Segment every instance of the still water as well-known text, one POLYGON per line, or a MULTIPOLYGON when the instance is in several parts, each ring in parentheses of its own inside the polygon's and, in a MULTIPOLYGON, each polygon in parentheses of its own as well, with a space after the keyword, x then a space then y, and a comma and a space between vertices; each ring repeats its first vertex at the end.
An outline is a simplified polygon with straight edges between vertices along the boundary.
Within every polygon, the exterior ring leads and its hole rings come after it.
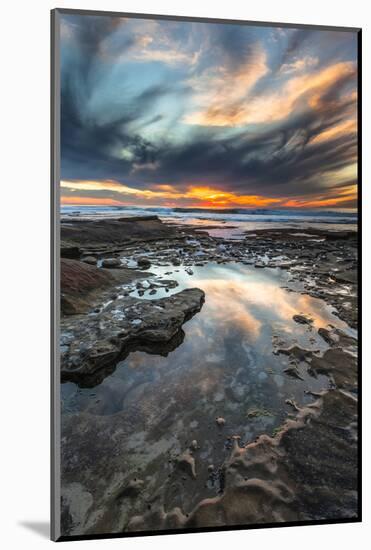
POLYGON ((302 379, 292 378, 283 372, 289 365, 289 357, 278 353, 278 349, 297 345, 321 353, 329 347, 317 333, 319 327, 335 326, 351 334, 350 329, 332 313, 332 309, 322 301, 301 293, 299 286, 288 289, 290 273, 279 269, 260 269, 240 264, 219 265, 210 263, 206 266, 192 267, 193 275, 188 274, 183 267, 151 267, 150 271, 157 277, 176 279, 180 285, 167 293, 162 289, 152 296, 146 292, 142 299, 157 299, 188 287, 198 287, 205 291, 206 299, 202 310, 183 326, 184 339, 177 349, 166 356, 152 355, 142 352, 134 352, 117 365, 115 372, 94 388, 82 389, 72 383, 62 384, 62 413, 64 418, 82 413, 94 422, 94 418, 120 418, 127 423, 124 451, 129 454, 139 447, 147 449, 141 459, 144 466, 163 454, 180 452, 192 440, 202 441, 202 458, 206 469, 208 464, 221 464, 228 452, 230 437, 238 434, 242 445, 262 433, 272 434, 294 410, 285 401, 291 399, 300 405, 314 400, 304 390, 319 391, 330 386, 330 380, 324 376, 314 378, 308 375, 305 364, 297 364, 302 379), (296 314, 309 315, 313 320, 312 326, 296 324, 291 317, 296 314), (222 430, 216 424, 216 417, 224 417, 225 424, 222 430))

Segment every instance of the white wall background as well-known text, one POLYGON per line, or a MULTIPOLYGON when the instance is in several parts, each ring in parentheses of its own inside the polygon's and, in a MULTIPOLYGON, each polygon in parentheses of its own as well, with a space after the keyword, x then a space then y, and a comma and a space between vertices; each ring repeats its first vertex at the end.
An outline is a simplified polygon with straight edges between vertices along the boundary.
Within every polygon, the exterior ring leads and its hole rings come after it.
POLYGON ((2 338, 0 376, 1 438, 0 465, 0 545, 8 550, 15 548, 37 549, 54 544, 48 540, 49 500, 49 9, 56 7, 95 9, 301 23, 324 24, 343 26, 363 26, 364 36, 364 210, 364 318, 364 398, 365 404, 364 465, 364 524, 291 528, 223 533, 182 535, 106 541, 88 541, 68 543, 79 548, 125 547, 135 550, 150 548, 166 550, 176 545, 179 550, 201 545, 217 547, 237 545, 253 548, 300 549, 326 548, 348 549, 355 545, 364 549, 367 538, 371 538, 370 521, 370 444, 366 437, 370 410, 368 345, 369 325, 367 305, 370 300, 368 270, 371 261, 368 255, 370 233, 370 184, 369 180, 370 131, 365 122, 370 122, 370 17, 366 0, 338 1, 312 0, 307 1, 289 0, 230 1, 204 0, 125 0, 80 0, 74 1, 24 0, 8 1, 1 7, 0 53, 1 57, 0 116, 1 161, 0 165, 1 281, 0 321, 2 338))

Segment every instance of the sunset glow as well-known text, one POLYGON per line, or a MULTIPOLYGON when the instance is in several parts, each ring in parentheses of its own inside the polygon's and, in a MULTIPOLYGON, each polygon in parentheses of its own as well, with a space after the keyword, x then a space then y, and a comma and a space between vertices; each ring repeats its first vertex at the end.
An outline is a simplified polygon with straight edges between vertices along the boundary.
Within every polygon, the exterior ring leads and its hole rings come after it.
POLYGON ((142 204, 145 199, 147 206, 173 206, 178 204, 185 204, 189 207, 220 208, 233 208, 237 207, 248 208, 260 208, 276 206, 278 207, 311 208, 341 206, 342 203, 357 199, 357 189, 355 185, 349 187, 340 192, 338 196, 333 198, 324 196, 310 197, 304 199, 283 197, 279 199, 254 195, 238 195, 228 192, 224 192, 208 187, 190 187, 183 193, 178 193, 174 187, 167 185, 165 190, 142 190, 128 187, 112 181, 106 182, 78 181, 61 181, 61 189, 68 189, 76 194, 62 198, 62 205, 86 205, 125 206, 142 204), (100 198, 89 196, 89 191, 113 192, 117 195, 117 199, 104 197, 100 198), (81 195, 85 191, 88 195, 81 195))

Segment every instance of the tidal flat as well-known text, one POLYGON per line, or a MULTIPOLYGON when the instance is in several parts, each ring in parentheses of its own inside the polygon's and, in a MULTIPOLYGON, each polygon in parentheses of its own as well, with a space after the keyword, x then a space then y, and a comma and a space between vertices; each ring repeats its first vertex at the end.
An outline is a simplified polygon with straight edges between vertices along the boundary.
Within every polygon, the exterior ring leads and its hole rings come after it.
POLYGON ((73 535, 135 532, 300 521, 357 518, 357 233, 351 230, 275 227, 233 234, 230 227, 213 223, 198 225, 164 222, 156 216, 107 219, 61 219, 61 425, 62 535, 73 535))

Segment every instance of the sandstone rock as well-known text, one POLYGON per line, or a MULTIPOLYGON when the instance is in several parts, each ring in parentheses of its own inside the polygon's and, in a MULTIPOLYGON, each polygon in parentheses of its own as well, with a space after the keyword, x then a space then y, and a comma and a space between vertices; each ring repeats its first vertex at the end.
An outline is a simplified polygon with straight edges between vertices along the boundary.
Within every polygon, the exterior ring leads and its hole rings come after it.
MULTIPOLYGON (((69 332, 73 334, 71 341, 61 359, 61 369, 62 379, 80 381, 92 375, 101 369, 109 368, 125 357, 133 350, 149 350, 178 338, 184 339, 184 333, 180 333, 182 325, 200 310, 204 302, 204 292, 196 288, 184 290, 169 297, 155 300, 142 300, 138 298, 128 297, 119 298, 109 305, 96 316, 84 317, 84 323, 79 317, 74 324, 70 319, 67 325, 69 332), (84 350, 81 349, 80 342, 84 342, 84 350)), ((64 322, 60 327, 63 335, 64 322)))
POLYGON ((119 492, 116 498, 120 499, 128 497, 137 497, 143 489, 144 485, 144 481, 142 479, 134 478, 133 480, 129 481, 129 483, 121 490, 119 492))
POLYGON ((187 449, 187 450, 178 457, 177 457, 176 461, 176 465, 187 474, 194 479, 196 478, 196 467, 195 460, 191 453, 189 449, 187 449))
POLYGON ((96 265, 97 263, 97 259, 95 257, 91 256, 87 256, 82 259, 83 262, 88 264, 91 265, 96 265))
POLYGON ((114 244, 124 245, 139 241, 157 241, 163 239, 175 237, 178 232, 176 227, 164 224, 157 216, 144 216, 142 217, 131 217, 115 219, 99 220, 74 220, 74 222, 61 223, 61 237, 64 242, 78 246, 85 245, 92 246, 110 243, 114 244))
POLYGON ((118 268, 121 266, 121 262, 119 258, 107 258, 102 260, 102 267, 107 268, 118 268))
POLYGON ((288 375, 294 378, 296 378, 300 380, 304 380, 303 379, 298 370, 295 366, 291 366, 284 369, 283 373, 284 372, 288 375))
POLYGON ((79 259, 80 255, 80 249, 79 247, 75 245, 71 245, 62 241, 60 244, 60 254, 61 258, 75 259, 79 259))
POLYGON ((137 263, 138 267, 142 269, 146 269, 150 267, 151 265, 151 261, 147 258, 143 257, 139 257, 138 259, 137 257, 137 263))
POLYGON ((94 302, 97 297, 98 290, 114 284, 115 280, 110 274, 99 269, 82 262, 70 259, 63 258, 60 263, 61 277, 61 309, 63 314, 77 314, 82 313, 88 309, 94 302))

